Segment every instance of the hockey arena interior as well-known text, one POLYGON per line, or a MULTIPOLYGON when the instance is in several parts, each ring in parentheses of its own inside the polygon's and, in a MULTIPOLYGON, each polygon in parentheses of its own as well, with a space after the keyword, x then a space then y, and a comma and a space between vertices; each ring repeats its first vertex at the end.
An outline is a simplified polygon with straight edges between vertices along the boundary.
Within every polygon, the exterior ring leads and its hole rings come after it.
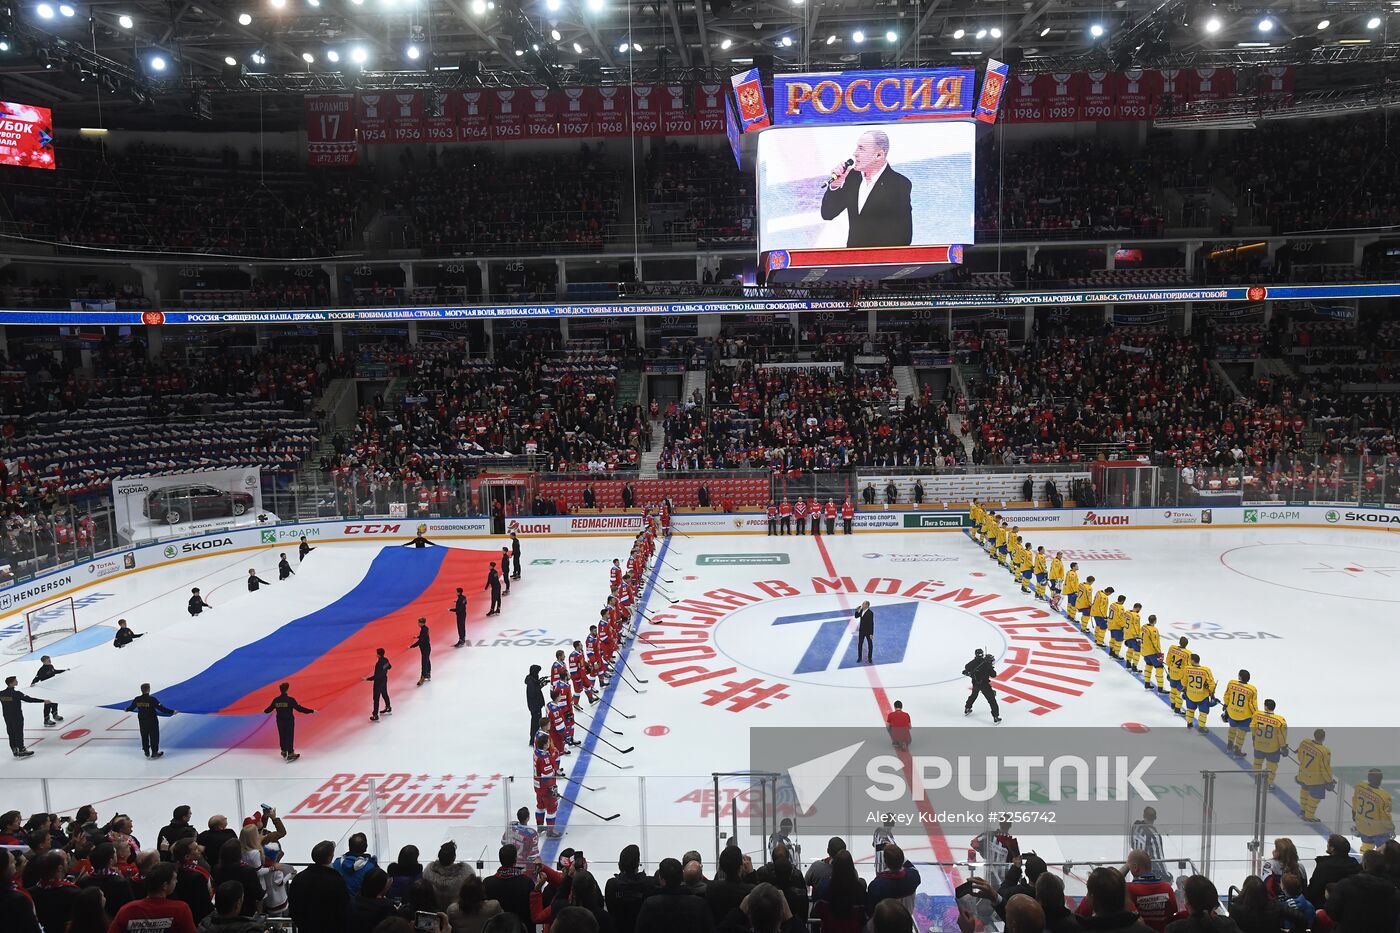
POLYGON ((1390 789, 1400 783, 1399 643, 1387 630, 1400 603, 1400 91, 1400 2, 1072 0, 463 0, 0 0, 0 699, 10 755, 0 757, 0 931, 20 933, 932 933, 952 930, 1390 933, 1400 929, 1400 861, 1390 789))

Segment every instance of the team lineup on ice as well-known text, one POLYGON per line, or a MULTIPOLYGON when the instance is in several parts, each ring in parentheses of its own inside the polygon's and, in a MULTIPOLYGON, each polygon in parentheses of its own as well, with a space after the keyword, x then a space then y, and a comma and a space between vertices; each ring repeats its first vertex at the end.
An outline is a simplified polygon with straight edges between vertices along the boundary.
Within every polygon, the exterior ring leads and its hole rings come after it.
MULTIPOLYGON (((1329 830, 1366 842, 1347 804, 1374 761, 1334 761, 1344 787, 1311 797, 1297 750, 1318 728, 1388 726, 1387 712, 1358 694, 1397 663, 1393 642, 1375 635, 1371 613, 1399 600, 1400 549, 1389 533, 1325 528, 1028 529, 1017 547, 975 510, 970 531, 767 537, 740 534, 660 535, 631 563, 632 536, 522 537, 517 577, 500 574, 500 613, 491 612, 491 577, 510 556, 510 538, 441 539, 424 548, 352 540, 205 554, 101 581, 73 593, 76 632, 2 664, 26 695, 48 702, 24 707, 23 744, 34 756, 0 763, 0 778, 15 809, 64 813, 89 803, 152 823, 183 802, 204 813, 249 813, 266 802, 288 823, 288 855, 301 859, 316 841, 372 829, 381 850, 454 838, 465 853, 492 852, 520 807, 601 863, 631 842, 658 852, 736 841, 756 853, 764 843, 751 831, 750 728, 884 728, 897 701, 915 730, 913 749, 897 727, 888 732, 897 752, 917 754, 921 727, 992 729, 1089 727, 1203 743, 1220 770, 1272 774, 1278 804, 1318 829, 1295 837, 1304 856, 1322 851, 1329 830), (147 682, 161 756, 144 755, 137 713, 129 712, 147 682), (1222 716, 1207 694, 1258 723, 1289 723, 1286 744, 1222 716), (629 611, 609 613, 609 595, 620 573, 636 578, 629 611), (553 805, 538 794, 540 760, 561 770, 553 805), (543 696, 538 744, 527 698, 533 685, 543 696), (466 598, 464 639, 457 636, 458 587, 466 598), (35 683, 44 654, 58 673, 35 683), (1093 587, 1086 605, 1066 583, 1093 587), (267 713, 282 695, 299 708, 267 713), (194 587, 207 608, 191 613, 194 587), (120 619, 130 633, 114 646, 120 619)), ((987 809, 851 821, 853 840, 889 831, 917 863, 965 861, 969 841, 1003 813, 987 809)), ((1173 782, 1155 808, 1167 858, 1194 858, 1201 826, 1200 772, 1173 782)), ((1048 858, 1060 851, 1117 863, 1126 847, 1111 835, 1058 848, 1056 827, 1027 821, 1016 829, 1048 858)), ((791 832, 808 859, 821 856, 827 832, 804 837, 800 810, 791 832)), ((1124 802, 1121 818, 1125 834, 1145 808, 1124 802)), ((12 615, 1 639, 24 635, 12 615)), ((851 846, 867 864, 874 851, 862 842, 851 846)))

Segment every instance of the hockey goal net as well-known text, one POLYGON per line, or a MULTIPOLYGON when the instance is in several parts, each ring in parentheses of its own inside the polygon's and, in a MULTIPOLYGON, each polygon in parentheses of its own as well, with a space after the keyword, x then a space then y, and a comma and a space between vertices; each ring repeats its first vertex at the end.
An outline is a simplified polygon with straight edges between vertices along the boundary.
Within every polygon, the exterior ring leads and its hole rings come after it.
POLYGON ((24 616, 24 630, 13 636, 4 646, 5 654, 26 654, 77 633, 76 610, 72 597, 64 597, 27 611, 24 616))

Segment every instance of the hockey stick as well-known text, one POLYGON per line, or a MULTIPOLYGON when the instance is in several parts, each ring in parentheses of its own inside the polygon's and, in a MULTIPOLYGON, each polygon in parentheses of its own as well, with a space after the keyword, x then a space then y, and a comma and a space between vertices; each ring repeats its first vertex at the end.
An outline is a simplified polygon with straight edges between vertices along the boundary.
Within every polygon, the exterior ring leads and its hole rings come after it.
MULTIPOLYGON (((636 694, 643 694, 647 692, 646 690, 637 686, 629 679, 624 675, 622 678, 623 682, 633 690, 636 694)), ((635 717, 627 717, 631 719, 635 717)))
POLYGON ((634 746, 624 749, 617 746, 596 732, 594 732, 585 725, 579 723, 578 725, 587 733, 622 754, 629 754, 634 750, 634 746))
POLYGON ((633 765, 629 764, 618 764, 594 752, 592 757, 620 770, 629 770, 633 769, 633 765))
POLYGON ((613 729, 598 721, 591 710, 581 710, 578 712, 588 712, 592 722, 599 727, 619 736, 624 735, 624 733, 618 730, 613 729))
POLYGON ((560 794, 560 799, 567 801, 574 807, 590 814, 606 822, 610 822, 619 818, 620 814, 613 814, 609 816, 605 816, 582 805, 575 799, 560 794))
POLYGON ((623 665, 626 672, 638 683, 644 684, 651 682, 647 679, 640 678, 630 667, 624 659, 623 665))

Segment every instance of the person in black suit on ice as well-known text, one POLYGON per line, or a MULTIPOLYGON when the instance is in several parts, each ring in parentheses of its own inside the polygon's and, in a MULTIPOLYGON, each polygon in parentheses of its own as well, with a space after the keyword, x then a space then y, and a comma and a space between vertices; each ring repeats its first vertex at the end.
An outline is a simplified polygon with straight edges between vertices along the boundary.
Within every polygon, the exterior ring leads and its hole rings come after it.
POLYGON ((873 650, 874 616, 869 601, 865 601, 855 610, 855 618, 858 623, 858 663, 861 659, 863 654, 867 663, 873 663, 873 650))
POLYGON ((822 199, 821 215, 824 220, 833 220, 849 211, 847 248, 909 246, 912 241, 911 181, 888 165, 889 136, 881 130, 869 130, 862 134, 849 161, 836 167, 822 199))

